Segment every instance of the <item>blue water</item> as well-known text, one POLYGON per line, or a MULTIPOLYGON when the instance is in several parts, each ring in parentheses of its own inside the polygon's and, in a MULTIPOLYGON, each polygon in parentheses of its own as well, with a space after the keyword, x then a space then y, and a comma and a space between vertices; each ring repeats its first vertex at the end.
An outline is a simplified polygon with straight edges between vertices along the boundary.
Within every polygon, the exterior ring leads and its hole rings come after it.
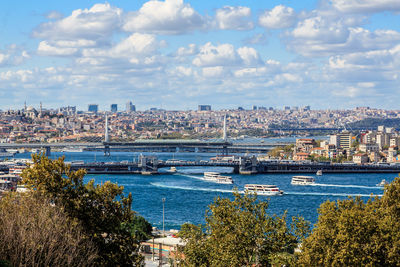
MULTIPOLYGON (((178 173, 174 174, 165 173, 151 176, 133 175, 86 175, 85 180, 93 179, 98 183, 109 181, 123 185, 125 194, 131 192, 133 196, 133 209, 156 227, 162 228, 162 198, 166 198, 165 207, 165 229, 179 229, 181 224, 188 222, 199 224, 203 223, 207 206, 218 196, 232 198, 232 191, 235 187, 241 192, 245 184, 251 183, 266 184, 274 184, 284 191, 285 195, 272 197, 258 196, 261 201, 269 201, 269 210, 271 214, 282 215, 286 209, 289 216, 300 215, 314 224, 318 218, 317 210, 321 203, 327 200, 345 199, 349 196, 361 196, 365 201, 372 195, 382 195, 383 189, 376 186, 383 178, 390 182, 398 175, 394 174, 325 174, 315 177, 317 185, 309 186, 294 186, 290 184, 292 174, 263 174, 247 176, 236 174, 231 174, 235 185, 226 185, 207 182, 200 179, 204 171, 214 170, 221 172, 231 172, 231 168, 210 168, 198 167, 196 168, 178 168, 178 173)), ((56 152, 51 154, 51 158, 56 158, 65 155, 67 161, 81 160, 98 162, 132 160, 137 159, 141 153, 113 152, 111 157, 104 157, 101 152, 63 153, 56 152)), ((176 159, 195 160, 208 159, 216 154, 190 153, 143 153, 143 155, 153 155, 161 159, 176 159)), ((29 153, 15 155, 19 158, 29 158, 29 153)))

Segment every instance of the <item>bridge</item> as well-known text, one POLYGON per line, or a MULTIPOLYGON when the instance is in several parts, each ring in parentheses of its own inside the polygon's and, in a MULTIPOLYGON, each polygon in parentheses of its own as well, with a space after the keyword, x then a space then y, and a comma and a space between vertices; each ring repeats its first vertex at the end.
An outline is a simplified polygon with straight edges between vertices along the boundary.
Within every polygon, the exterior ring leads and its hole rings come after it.
POLYGON ((255 142, 251 142, 242 140, 230 140, 227 138, 226 127, 226 117, 224 117, 223 138, 221 139, 200 140, 188 139, 173 140, 149 139, 137 140, 130 142, 122 142, 110 141, 108 130, 108 118, 106 115, 104 138, 104 142, 80 142, 46 143, 0 143, 0 149, 12 149, 23 148, 34 149, 43 149, 48 157, 51 153, 51 149, 59 148, 66 148, 71 147, 76 148, 80 148, 91 151, 103 151, 105 156, 109 156, 112 151, 154 152, 204 152, 217 153, 226 155, 229 153, 265 153, 277 146, 284 146, 290 143, 264 143, 262 139, 255 142))
POLYGON ((239 157, 231 161, 214 160, 204 161, 205 160, 197 161, 169 160, 165 161, 159 160, 155 157, 149 157, 141 156, 138 162, 123 162, 71 163, 71 169, 76 170, 82 168, 86 170, 89 174, 158 174, 160 168, 177 167, 232 167, 234 173, 244 174, 281 173, 304 173, 315 174, 319 169, 324 173, 400 173, 400 165, 392 165, 388 164, 384 165, 376 164, 359 165, 355 164, 333 164, 306 162, 267 161, 259 161, 255 156, 247 157, 239 157))
POLYGON ((250 142, 244 142, 216 140, 193 140, 185 139, 183 140, 138 140, 131 142, 74 142, 52 143, 0 143, 0 149, 16 149, 20 148, 33 149, 43 149, 46 155, 49 156, 52 149, 59 149, 72 147, 75 148, 81 148, 90 151, 103 151, 105 155, 110 155, 112 151, 150 152, 196 152, 225 154, 234 153, 266 153, 276 146, 284 146, 290 143, 272 143, 250 142))

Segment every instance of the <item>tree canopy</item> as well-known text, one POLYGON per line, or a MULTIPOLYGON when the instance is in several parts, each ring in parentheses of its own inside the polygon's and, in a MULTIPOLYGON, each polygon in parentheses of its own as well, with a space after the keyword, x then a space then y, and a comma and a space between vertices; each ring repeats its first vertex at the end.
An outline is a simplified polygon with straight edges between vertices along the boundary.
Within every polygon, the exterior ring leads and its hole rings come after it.
POLYGON ((308 232, 309 224, 299 217, 294 217, 290 226, 287 223, 286 213, 280 217, 276 215, 272 216, 267 213, 268 206, 268 202, 258 201, 257 196, 248 194, 242 195, 237 192, 233 192, 234 200, 219 197, 210 205, 206 213, 206 222, 205 226, 198 226, 190 224, 184 224, 179 234, 187 243, 184 249, 185 261, 185 266, 253 266, 254 264, 264 266, 271 262, 285 264, 290 264, 294 259, 294 250, 299 242, 308 232))
POLYGON ((108 182, 101 184, 97 184, 92 180, 85 184, 83 179, 86 172, 83 170, 71 171, 69 165, 64 164, 64 158, 60 158, 56 160, 51 160, 43 155, 32 155, 33 164, 24 170, 22 175, 23 181, 34 193, 48 198, 57 206, 62 207, 67 215, 71 218, 77 220, 82 227, 86 237, 94 242, 98 251, 97 265, 110 266, 133 266, 141 265, 142 257, 138 254, 139 242, 132 234, 132 225, 134 225, 135 213, 131 210, 132 198, 131 194, 124 196, 122 186, 108 182))
POLYGON ((323 203, 319 209, 319 218, 310 236, 303 242, 298 264, 304 266, 397 266, 400 261, 400 178, 396 178, 391 184, 386 186, 382 198, 374 197, 365 202, 358 197, 334 202, 328 201, 323 203))
POLYGON ((19 193, 9 193, 0 200, 0 260, 4 261, 3 265, 0 261, 0 266, 89 266, 93 266, 98 255, 96 246, 91 240, 86 237, 80 224, 75 220, 69 218, 62 208, 51 205, 51 201, 43 197, 29 193, 17 194, 19 193))

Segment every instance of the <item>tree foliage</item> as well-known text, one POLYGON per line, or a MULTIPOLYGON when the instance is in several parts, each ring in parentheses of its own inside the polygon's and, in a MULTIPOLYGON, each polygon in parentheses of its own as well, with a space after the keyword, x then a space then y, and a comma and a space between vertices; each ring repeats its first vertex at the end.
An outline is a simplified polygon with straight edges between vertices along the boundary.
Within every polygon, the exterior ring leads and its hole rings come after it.
POLYGON ((248 194, 242 195, 235 191, 233 200, 218 197, 210 206, 206 214, 206 223, 205 227, 188 224, 183 225, 179 235, 188 243, 184 249, 185 261, 185 265, 190 266, 250 266, 259 264, 264 266, 273 261, 288 264, 293 261, 292 257, 295 249, 299 241, 308 233, 309 225, 301 218, 293 218, 291 225, 287 225, 287 218, 285 214, 281 217, 275 215, 271 217, 267 212, 268 206, 268 202, 257 201, 257 196, 248 194), (278 257, 285 253, 291 257, 278 257))
POLYGON ((24 170, 22 175, 23 181, 35 194, 47 197, 57 206, 62 207, 69 217, 78 221, 83 228, 84 233, 88 239, 92 240, 96 246, 100 256, 97 260, 97 265, 112 266, 120 265, 123 266, 141 265, 142 257, 138 254, 139 242, 131 233, 135 215, 131 209, 132 199, 131 193, 126 198, 123 194, 123 187, 109 182, 102 184, 95 184, 93 179, 85 184, 83 179, 86 172, 83 170, 71 171, 69 166, 64 163, 64 158, 60 158, 56 160, 51 160, 43 155, 32 155, 33 164, 24 170))
MULTIPOLYGON (((86 238, 82 228, 78 222, 69 218, 62 208, 53 206, 48 199, 29 193, 20 194, 14 193, 10 193, 0 201, 0 260, 8 262, 10 266, 92 266, 97 256, 97 250, 95 245, 90 239, 86 238)), ((8 266, 3 262, 0 266, 8 266)))
POLYGON ((311 234, 302 244, 302 251, 298 264, 304 266, 397 266, 400 261, 400 178, 396 178, 391 184, 386 186, 383 197, 370 199, 365 203, 359 197, 333 202, 328 201, 322 204, 319 210, 319 218, 311 234))

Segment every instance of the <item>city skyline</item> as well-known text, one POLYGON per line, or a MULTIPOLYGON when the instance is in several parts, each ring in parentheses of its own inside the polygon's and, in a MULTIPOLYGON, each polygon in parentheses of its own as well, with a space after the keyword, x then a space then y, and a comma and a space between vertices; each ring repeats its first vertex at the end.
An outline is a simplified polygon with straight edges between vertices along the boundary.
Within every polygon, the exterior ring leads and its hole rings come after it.
POLYGON ((31 106, 38 107, 41 101, 47 107, 77 106, 78 110, 86 110, 89 103, 97 103, 100 110, 109 110, 111 104, 117 104, 121 110, 129 99, 139 111, 154 107, 170 110, 195 110, 198 105, 211 105, 213 110, 258 106, 281 108, 285 106, 310 106, 314 109, 346 109, 363 106, 386 109, 397 109, 399 98, 400 43, 399 2, 391 0, 369 0, 362 3, 356 0, 288 1, 181 1, 177 0, 120 2, 116 1, 31 1, 17 0, 0 4, 0 106, 3 110, 21 108, 25 100, 31 106))

